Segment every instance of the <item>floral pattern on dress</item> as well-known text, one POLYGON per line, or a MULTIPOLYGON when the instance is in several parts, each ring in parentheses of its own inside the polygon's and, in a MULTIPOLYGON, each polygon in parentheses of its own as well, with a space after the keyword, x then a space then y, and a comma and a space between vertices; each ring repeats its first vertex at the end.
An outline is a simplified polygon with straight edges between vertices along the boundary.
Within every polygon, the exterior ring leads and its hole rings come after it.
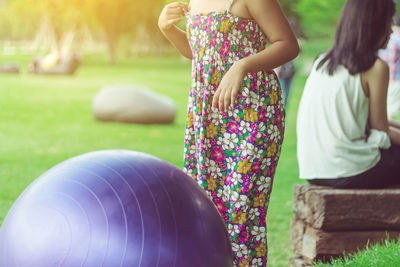
POLYGON ((267 266, 267 235, 266 216, 274 175, 279 157, 284 133, 284 112, 280 86, 274 71, 261 71, 247 74, 244 80, 233 108, 221 113, 211 109, 212 98, 223 76, 235 61, 259 52, 267 46, 268 40, 255 21, 238 17, 227 11, 222 13, 214 12, 193 15, 186 14, 187 36, 193 53, 192 68, 192 82, 189 99, 185 137, 184 160, 184 171, 194 178, 205 191, 216 206, 226 224, 231 240, 235 266, 267 266))

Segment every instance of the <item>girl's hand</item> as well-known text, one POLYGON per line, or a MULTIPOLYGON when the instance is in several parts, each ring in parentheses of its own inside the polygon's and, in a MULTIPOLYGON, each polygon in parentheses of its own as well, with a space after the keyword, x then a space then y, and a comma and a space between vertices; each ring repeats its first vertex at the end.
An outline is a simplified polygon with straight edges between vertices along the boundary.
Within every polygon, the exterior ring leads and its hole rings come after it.
POLYGON ((174 3, 167 4, 162 11, 159 17, 158 24, 159 28, 163 31, 167 31, 169 30, 181 20, 184 14, 188 9, 188 5, 187 3, 177 2, 172 2, 174 3))
POLYGON ((238 94, 245 77, 246 73, 243 68, 241 64, 237 60, 226 73, 222 79, 218 88, 214 95, 212 103, 212 109, 218 108, 218 110, 226 112, 228 110, 229 106, 233 107, 238 94))

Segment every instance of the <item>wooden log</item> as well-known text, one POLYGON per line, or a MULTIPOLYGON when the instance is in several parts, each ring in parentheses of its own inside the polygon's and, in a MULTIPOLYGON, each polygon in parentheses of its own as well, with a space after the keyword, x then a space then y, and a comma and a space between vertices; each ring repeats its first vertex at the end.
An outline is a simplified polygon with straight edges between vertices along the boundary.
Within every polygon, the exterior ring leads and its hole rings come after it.
POLYGON ((329 187, 315 186, 307 184, 296 184, 294 187, 293 210, 297 218, 303 220, 313 227, 318 229, 322 229, 328 231, 341 231, 348 230, 352 231, 359 230, 400 230, 400 188, 377 189, 373 190, 359 189, 334 189, 329 187))
POLYGON ((354 253, 365 248, 369 245, 384 241, 388 238, 391 240, 397 240, 400 234, 400 231, 349 231, 327 232, 320 229, 316 229, 308 225, 301 220, 297 219, 293 219, 291 225, 291 248, 297 255, 305 258, 311 261, 320 260, 325 262, 331 259, 343 256, 343 253, 349 254, 354 253))

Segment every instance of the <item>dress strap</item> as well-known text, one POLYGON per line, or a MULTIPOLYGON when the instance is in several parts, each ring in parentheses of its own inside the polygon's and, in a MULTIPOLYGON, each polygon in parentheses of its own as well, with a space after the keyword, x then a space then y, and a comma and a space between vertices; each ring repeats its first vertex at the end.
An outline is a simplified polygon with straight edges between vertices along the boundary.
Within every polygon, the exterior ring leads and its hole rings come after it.
POLYGON ((231 7, 234 1, 235 0, 229 0, 229 5, 227 7, 226 12, 230 12, 231 7))

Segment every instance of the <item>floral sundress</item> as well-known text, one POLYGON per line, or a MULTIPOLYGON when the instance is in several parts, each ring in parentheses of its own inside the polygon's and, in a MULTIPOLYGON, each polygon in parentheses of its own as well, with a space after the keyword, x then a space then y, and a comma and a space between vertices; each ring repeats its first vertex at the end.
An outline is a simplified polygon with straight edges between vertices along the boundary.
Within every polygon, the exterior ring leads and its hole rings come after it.
POLYGON ((225 12, 212 12, 197 14, 186 13, 187 35, 193 55, 192 64, 192 84, 190 88, 185 137, 184 160, 184 171, 194 178, 206 192, 210 198, 214 202, 226 224, 231 240, 235 266, 267 266, 266 216, 274 175, 279 158, 284 131, 284 111, 279 82, 273 70, 250 73, 246 76, 233 107, 226 112, 218 112, 211 108, 212 98, 223 76, 236 60, 261 52, 268 44, 267 38, 254 20, 239 17, 230 13, 231 1, 225 12))

